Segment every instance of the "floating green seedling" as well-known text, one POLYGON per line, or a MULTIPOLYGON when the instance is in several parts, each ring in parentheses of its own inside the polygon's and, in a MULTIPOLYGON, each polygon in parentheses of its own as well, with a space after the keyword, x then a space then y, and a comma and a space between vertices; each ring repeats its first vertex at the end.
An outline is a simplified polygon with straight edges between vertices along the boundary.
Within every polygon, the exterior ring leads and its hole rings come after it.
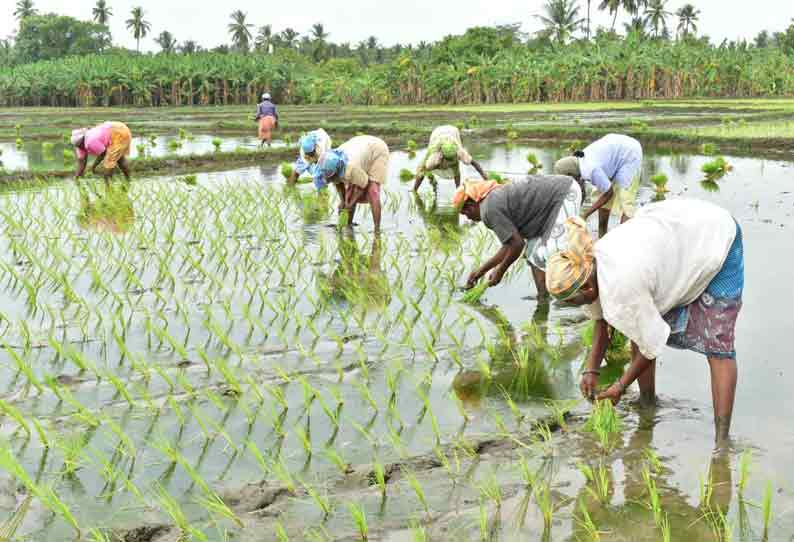
POLYGON ((179 140, 172 140, 168 142, 168 149, 172 151, 175 151, 181 148, 182 148, 182 142, 179 140))
POLYGON ((417 148, 417 143, 415 140, 411 139, 407 141, 406 148, 409 153, 411 153, 416 152, 417 148))
POLYGON ((144 144, 138 144, 136 147, 137 152, 139 157, 145 157, 147 146, 144 144))
POLYGON ((487 172, 488 179, 491 180, 495 181, 500 184, 505 184, 508 180, 502 176, 502 175, 497 172, 493 171, 488 171, 490 172, 487 172))
POLYGON ((711 156, 717 153, 718 149, 715 144, 711 143, 703 143, 701 146, 701 150, 702 154, 707 156, 711 156))
POLYGON ((179 128, 178 131, 178 135, 179 139, 186 139, 187 137, 187 133, 185 129, 183 128, 179 128))
POLYGON ((652 176, 650 180, 655 187, 657 194, 663 194, 669 191, 667 189, 668 178, 665 174, 659 173, 652 176))
POLYGON ((543 168, 542 164, 535 153, 529 152, 526 157, 528 162, 530 166, 530 173, 533 173, 538 170, 543 168))
POLYGON ((463 302, 471 304, 477 304, 488 288, 488 283, 486 280, 482 280, 476 285, 472 288, 468 290, 463 294, 462 299, 463 302))
POLYGON ((16 147, 18 150, 22 148, 23 146, 23 140, 19 137, 17 137, 15 143, 16 147))
POLYGON ((414 173, 407 169, 402 169, 400 172, 400 180, 403 182, 408 182, 414 179, 414 173))
POLYGON ((720 156, 709 162, 701 166, 701 170, 710 180, 716 180, 722 177, 732 170, 733 166, 728 163, 724 157, 720 156))
POLYGON ((214 148, 215 152, 220 152, 222 144, 222 140, 216 137, 211 140, 212 144, 214 148))
POLYGON ((20 124, 16 124, 14 128, 15 128, 16 137, 19 138, 21 138, 21 134, 23 126, 20 124))

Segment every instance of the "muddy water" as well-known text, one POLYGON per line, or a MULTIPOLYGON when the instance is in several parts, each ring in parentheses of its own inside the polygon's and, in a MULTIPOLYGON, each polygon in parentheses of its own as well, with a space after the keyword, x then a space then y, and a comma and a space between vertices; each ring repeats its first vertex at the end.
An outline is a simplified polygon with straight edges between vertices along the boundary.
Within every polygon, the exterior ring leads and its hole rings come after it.
MULTIPOLYGON (((133 137, 130 158, 134 159, 142 157, 155 158, 170 156, 179 156, 208 154, 215 152, 214 139, 221 140, 219 151, 230 152, 239 148, 246 149, 258 148, 260 143, 256 137, 219 137, 207 135, 189 135, 183 138, 175 135, 157 136, 153 139, 142 137, 133 137)), ((59 170, 70 166, 74 162, 64 163, 64 150, 72 150, 72 146, 62 143, 44 146, 41 141, 31 141, 18 148, 14 142, 0 142, 0 164, 8 171, 32 170, 37 171, 59 170)), ((282 147, 286 144, 280 140, 274 140, 272 147, 282 147)))
MULTIPOLYGON (((548 540, 578 540, 585 536, 574 514, 587 493, 576 465, 602 456, 591 438, 576 430, 576 418, 568 432, 556 434, 547 449, 524 451, 495 428, 501 422, 511 432, 548 413, 544 401, 577 398, 577 372, 584 354, 579 336, 584 322, 580 310, 539 307, 522 261, 504 284, 487 292, 482 306, 463 306, 440 274, 451 268, 461 283, 479 255, 486 258, 496 247, 491 234, 458 218, 448 204, 453 182, 441 179, 437 200, 426 183, 418 200, 398 178, 400 168, 414 169, 420 157, 394 152, 386 190, 382 247, 376 252, 368 212, 357 218, 355 246, 326 227, 334 221, 331 204, 322 212, 308 212, 308 202, 293 191, 281 196, 291 237, 305 246, 314 263, 299 270, 294 283, 313 296, 322 295, 322 283, 344 288, 343 277, 363 268, 380 270, 363 276, 367 298, 335 294, 322 314, 313 314, 307 298, 298 295, 292 311, 314 319, 322 334, 314 337, 288 317, 286 331, 252 339, 238 312, 233 320, 232 338, 243 346, 247 373, 260 383, 278 384, 276 368, 302 375, 334 406, 332 390, 345 400, 339 431, 334 430, 316 400, 306 413, 300 383, 283 386, 289 408, 282 425, 302 428, 318 450, 308 458, 294 432, 283 439, 274 433, 273 418, 280 416, 270 399, 252 421, 238 402, 222 398, 223 409, 201 396, 195 404, 204 418, 222 426, 234 443, 253 439, 261 450, 280 450, 286 467, 325 490, 338 505, 325 522, 307 495, 277 499, 264 513, 246 514, 246 506, 263 497, 244 484, 265 478, 251 454, 233 451, 223 438, 207 438, 195 418, 182 426, 167 405, 155 416, 144 408, 128 409, 109 385, 60 361, 48 347, 32 349, 28 358, 35 373, 59 375, 81 403, 114 419, 134 441, 138 455, 117 459, 142 491, 158 480, 200 526, 207 516, 195 503, 196 489, 183 469, 173 468, 152 443, 171 435, 190 464, 214 487, 242 502, 234 509, 246 523, 239 540, 261 540, 261 532, 272 532, 277 515, 295 540, 306 537, 306 529, 323 527, 335 539, 352 539, 355 531, 345 503, 358 502, 365 508, 374 539, 414 540, 411 525, 428 515, 398 469, 384 502, 366 480, 370 463, 409 464, 424 488, 430 511, 431 539, 479 540, 480 486, 493 479, 502 490, 502 506, 482 505, 490 524, 503 540, 539 539, 545 528, 534 501, 522 512, 527 493, 516 470, 523 451, 535 468, 545 464, 554 473, 552 487, 558 507, 548 540), (444 448, 462 437, 481 446, 475 458, 463 458, 455 476, 432 460, 436 443, 434 420, 444 448), (355 471, 342 476, 320 451, 331 443, 355 471), (400 374, 396 406, 401 422, 386 414, 390 379, 400 374), (379 411, 374 413, 358 391, 364 369, 379 411), (404 307, 403 295, 420 307, 403 326, 395 315, 404 307), (441 332, 432 352, 423 346, 429 324, 441 332), (525 345, 533 362, 521 368, 512 353, 525 345), (342 321, 341 313, 362 311, 367 325, 342 321), (514 419, 504 396, 515 401, 524 418, 520 424, 514 419), (436 267, 421 264, 429 248, 436 267), (444 258, 462 246, 462 259, 444 258), (295 344, 314 350, 308 358, 295 344), (462 369, 453 360, 453 353, 461 356, 462 369), (399 448, 391 435, 399 431, 399 448)), ((665 467, 656 480, 673 528, 673 540, 716 539, 700 518, 698 480, 710 465, 716 482, 715 505, 726 511, 738 539, 761 540, 760 512, 740 502, 735 486, 738 452, 753 450, 752 472, 743 498, 759 503, 767 480, 774 481, 774 515, 769 539, 786 539, 794 529, 791 412, 789 363, 794 349, 786 340, 791 320, 785 312, 794 300, 784 276, 794 244, 791 235, 794 192, 790 185, 791 164, 728 157, 735 170, 718 183, 718 191, 702 186, 699 170, 706 156, 647 156, 641 201, 654 199, 648 176, 661 171, 670 177, 668 197, 700 197, 726 206, 740 222, 745 236, 747 287, 737 334, 740 374, 732 450, 713 457, 708 371, 701 356, 666 350, 657 371, 660 406, 651 412, 633 407, 630 398, 620 407, 626 426, 621 443, 605 458, 613 488, 609 505, 587 504, 594 522, 609 540, 661 540, 643 501, 643 449, 653 447, 665 467), (747 515, 751 527, 739 538, 739 521, 747 515)), ((122 528, 167 522, 153 497, 145 507, 123 491, 109 492, 96 463, 88 462, 71 477, 59 478, 64 454, 14 436, 10 443, 30 474, 54 482, 83 525, 122 528)), ((172 207, 149 194, 162 190, 186 201, 180 213, 203 215, 201 189, 230 198, 227 185, 255 194, 281 183, 275 165, 198 176, 199 188, 186 187, 167 177, 139 180, 130 191, 133 226, 158 239, 155 216, 167 217, 172 207)), ((60 225, 115 255, 127 245, 78 226, 81 203, 73 188, 65 184, 2 197, 1 208, 48 209, 41 201, 59 202, 70 218, 60 225)), ((37 415, 61 434, 70 434, 69 408, 50 394, 28 399, 19 396, 18 379, 5 352, 2 397, 28 415, 37 415)), ((548 172, 563 150, 474 144, 470 149, 488 170, 519 174, 527 169, 526 153, 535 152, 548 172)), ((195 327, 186 342, 191 358, 208 337, 201 325, 206 309, 224 298, 237 305, 248 298, 234 283, 207 299, 184 280, 177 285, 195 327)), ((179 358, 144 332, 142 310, 157 304, 145 293, 130 315, 127 348, 172 371, 179 358)), ((137 378, 112 342, 97 335, 81 343, 77 324, 66 328, 76 347, 135 387, 137 378)), ((41 509, 32 510, 22 529, 34 539, 71 540, 68 528, 41 509)), ((208 216, 204 241, 180 221, 177 238, 215 252, 224 231, 214 231, 208 216)), ((181 372, 196 389, 222 390, 218 374, 207 377, 196 361, 181 372)), ((112 458, 119 441, 110 432, 93 431, 87 446, 112 458)), ((24 300, 8 285, 2 292, 3 312, 17 319, 26 315, 24 300)), ((262 276, 274 303, 290 283, 262 276)), ((168 396, 168 385, 154 377, 147 392, 158 402, 168 396)), ((21 497, 6 484, 1 509, 9 513, 21 497)), ((46 343, 48 328, 30 317, 35 343, 46 343)), ((228 239, 229 249, 261 251, 265 239, 247 244, 228 239)), ((131 261, 145 282, 155 279, 144 258, 131 261)), ((211 341, 208 353, 239 362, 227 349, 211 341)), ((91 300, 90 279, 75 277, 75 288, 91 300)), ((181 338, 187 326, 173 318, 170 330, 181 338)), ((15 345, 21 338, 17 330, 5 330, 5 340, 15 345)), ((46 210, 43 227, 60 220, 52 210, 46 210)), ((256 207, 231 198, 256 217, 256 207)), ((9 436, 14 425, 3 420, 2 431, 9 436)), ((235 236, 260 235, 242 229, 235 236)))

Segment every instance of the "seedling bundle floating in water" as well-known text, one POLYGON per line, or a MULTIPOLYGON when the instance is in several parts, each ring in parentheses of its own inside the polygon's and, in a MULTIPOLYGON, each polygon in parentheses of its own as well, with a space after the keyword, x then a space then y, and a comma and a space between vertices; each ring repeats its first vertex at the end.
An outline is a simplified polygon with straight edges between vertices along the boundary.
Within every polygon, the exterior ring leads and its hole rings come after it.
POLYGON ((414 173, 407 169, 402 169, 400 172, 400 180, 403 182, 408 182, 414 179, 414 173))
POLYGON ((288 179, 292 176, 294 172, 294 165, 288 162, 285 162, 280 165, 280 172, 282 176, 286 179, 288 179))
POLYGON ((488 288, 488 284, 486 280, 481 280, 477 285, 472 288, 468 290, 463 294, 462 301, 466 303, 473 304, 478 303, 485 292, 488 288))

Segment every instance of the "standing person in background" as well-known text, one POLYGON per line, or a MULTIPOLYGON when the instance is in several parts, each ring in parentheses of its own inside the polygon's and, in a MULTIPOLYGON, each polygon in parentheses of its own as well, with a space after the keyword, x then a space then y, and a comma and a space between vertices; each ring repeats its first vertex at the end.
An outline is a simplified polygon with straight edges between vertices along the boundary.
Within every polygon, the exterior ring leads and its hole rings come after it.
POLYGON ((383 140, 373 136, 363 135, 351 139, 336 149, 328 151, 321 157, 318 166, 323 180, 335 184, 340 200, 339 212, 348 211, 348 224, 352 225, 357 205, 361 203, 371 205, 375 234, 380 233, 381 213, 380 189, 386 179, 389 159, 389 148, 383 140))
POLYGON ((258 136, 261 142, 259 146, 263 146, 266 142, 270 146, 272 139, 272 133, 275 128, 278 128, 278 115, 276 107, 271 100, 271 95, 265 92, 262 96, 262 102, 258 104, 255 120, 259 123, 258 136))
POLYGON ((300 151, 299 156, 294 165, 293 172, 289 179, 287 180, 288 184, 295 184, 300 176, 307 171, 313 176, 315 186, 319 190, 325 187, 326 183, 320 174, 317 164, 321 156, 332 148, 332 140, 325 130, 321 129, 317 129, 303 136, 300 141, 300 151))
POLYGON ((554 173, 558 175, 568 175, 580 181, 587 181, 595 187, 598 193, 598 197, 585 216, 585 221, 592 213, 599 211, 599 234, 601 238, 607 233, 610 211, 620 218, 622 223, 633 217, 636 210, 643 154, 641 145, 637 140, 625 135, 609 134, 594 142, 583 150, 576 152, 573 156, 562 159, 555 164, 554 173))
POLYGON ((90 129, 85 128, 74 130, 71 136, 71 143, 75 148, 75 152, 77 159, 77 170, 74 178, 78 179, 85 174, 89 154, 96 157, 92 167, 92 173, 96 174, 97 167, 102 163, 106 188, 108 186, 117 166, 121 169, 127 181, 131 180, 129 166, 126 158, 130 153, 131 142, 132 138, 130 129, 124 124, 120 122, 107 122, 90 129))
POLYGON ((431 134, 429 146, 425 157, 417 170, 415 181, 414 190, 418 191, 427 173, 436 170, 452 170, 456 187, 460 187, 461 175, 461 163, 472 166, 479 173, 483 180, 487 180, 487 176, 480 164, 474 161, 463 145, 459 129, 454 126, 447 125, 437 127, 431 134))

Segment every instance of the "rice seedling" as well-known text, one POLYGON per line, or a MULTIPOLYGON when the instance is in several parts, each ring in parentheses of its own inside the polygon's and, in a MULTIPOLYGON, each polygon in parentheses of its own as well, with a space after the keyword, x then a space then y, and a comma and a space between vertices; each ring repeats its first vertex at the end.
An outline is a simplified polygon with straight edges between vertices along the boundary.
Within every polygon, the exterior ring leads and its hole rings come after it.
POLYGON ((426 514, 429 516, 429 509, 424 490, 413 472, 412 472, 407 468, 402 468, 402 473, 408 482, 409 485, 413 490, 418 500, 422 506, 426 514))
POLYGON ((167 145, 168 149, 173 152, 175 152, 180 149, 181 149, 183 145, 181 141, 179 140, 170 140, 167 145))
POLYGON ((409 139, 406 143, 406 149, 409 153, 412 152, 416 152, 417 148, 417 143, 414 139, 409 139))
POLYGON ((717 146, 712 143, 703 143, 701 146, 701 152, 702 154, 707 156, 711 156, 717 153, 718 151, 717 146))
POLYGON ((358 503, 348 503, 348 509, 359 533, 360 538, 362 542, 367 542, 369 533, 369 530, 365 513, 363 508, 358 503))
POLYGON ((136 150, 139 158, 142 158, 146 156, 147 145, 143 144, 139 144, 137 145, 136 146, 136 150))
POLYGON ((463 294, 462 299, 463 303, 473 304, 477 304, 480 300, 488 288, 488 283, 486 280, 482 280, 482 281, 472 288, 468 290, 463 294))
POLYGON ((180 181, 190 186, 195 186, 197 183, 197 175, 193 174, 189 174, 179 178, 180 181))
POLYGON ((585 476, 589 484, 587 488, 588 492, 599 502, 603 505, 609 504, 610 498, 610 478, 608 468, 601 462, 594 468, 585 464, 579 464, 579 469, 585 476))
POLYGON ((294 173, 294 165, 288 162, 284 162, 280 164, 279 170, 281 174, 285 179, 289 179, 294 173))
POLYGON ((643 469, 642 474, 648 496, 648 501, 647 506, 653 514, 656 525, 659 526, 662 520, 662 511, 660 498, 655 481, 652 477, 649 469, 646 465, 643 469))
POLYGON ((668 192, 667 187, 668 178, 665 174, 659 173, 651 176, 651 182, 655 187, 657 194, 663 194, 668 192))
POLYGON ((488 179, 491 180, 495 181, 500 184, 504 184, 504 183, 508 182, 508 180, 500 174, 498 172, 492 171, 488 171, 487 174, 488 179))
POLYGON ((711 180, 717 180, 733 170, 733 166, 728 163, 724 157, 718 155, 718 157, 702 166, 701 171, 711 180))
POLYGON ((752 454, 750 450, 744 450, 739 458, 738 470, 739 472, 739 480, 737 484, 739 499, 742 500, 743 498, 745 488, 748 481, 751 468, 752 454))
POLYGON ((544 529, 550 529, 555 511, 555 507, 552 499, 550 486, 548 481, 544 481, 536 484, 533 492, 534 498, 541 512, 544 522, 544 529))
POLYGON ((215 153, 220 152, 222 144, 222 140, 216 137, 211 140, 215 153))
POLYGON ((401 182, 408 182, 414 179, 414 173, 407 169, 404 168, 400 170, 399 178, 400 177, 401 182))
POLYGON ((530 173, 534 173, 543 168, 543 164, 540 161, 535 153, 531 152, 527 154, 526 158, 530 166, 530 173))
POLYGON ((761 507, 764 527, 763 532, 763 539, 768 541, 769 528, 772 516, 772 508, 773 488, 771 482, 767 482, 762 500, 761 507))
POLYGON ((584 532, 586 540, 589 540, 593 542, 597 542, 601 540, 600 532, 599 532, 584 502, 580 500, 578 514, 576 518, 577 523, 584 532))
POLYGON ((15 141, 16 149, 18 150, 22 149, 24 143, 22 139, 23 138, 17 137, 15 141))
POLYGON ((275 531, 278 542, 289 542, 290 540, 289 536, 285 528, 280 522, 276 522, 274 529, 275 531))
POLYGON ((584 430, 595 434, 603 450, 607 451, 611 448, 614 439, 622 430, 623 424, 610 400, 603 401, 596 401, 593 406, 593 410, 584 427, 584 430))

